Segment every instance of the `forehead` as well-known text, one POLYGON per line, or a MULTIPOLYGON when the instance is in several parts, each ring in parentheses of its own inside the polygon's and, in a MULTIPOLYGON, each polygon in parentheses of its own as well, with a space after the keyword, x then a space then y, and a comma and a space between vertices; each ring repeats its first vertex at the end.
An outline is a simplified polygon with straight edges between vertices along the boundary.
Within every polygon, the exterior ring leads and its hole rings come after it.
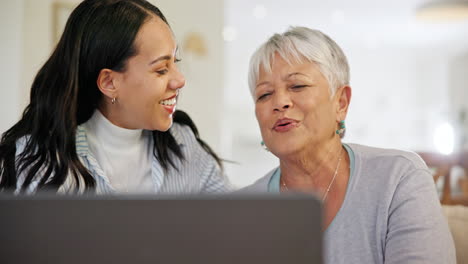
POLYGON ((176 43, 172 32, 167 24, 162 20, 158 17, 153 17, 145 22, 140 29, 136 37, 135 41, 135 45, 137 49, 139 55, 145 55, 152 56, 172 54, 176 47, 176 43))
POLYGON ((297 60, 290 59, 286 60, 280 55, 277 53, 270 59, 270 67, 265 67, 261 64, 259 68, 259 72, 257 82, 258 83, 272 79, 284 80, 288 78, 288 76, 305 76, 310 78, 315 77, 322 75, 319 68, 316 63, 309 61, 305 59, 297 60), (290 75, 294 73, 300 73, 298 74, 290 75))

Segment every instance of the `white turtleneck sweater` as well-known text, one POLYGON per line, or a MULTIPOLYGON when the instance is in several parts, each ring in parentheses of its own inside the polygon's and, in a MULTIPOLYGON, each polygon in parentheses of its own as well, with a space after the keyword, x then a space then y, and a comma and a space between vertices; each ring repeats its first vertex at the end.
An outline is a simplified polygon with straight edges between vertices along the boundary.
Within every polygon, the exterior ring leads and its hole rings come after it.
POLYGON ((151 166, 153 151, 151 132, 139 129, 127 129, 119 127, 113 124, 97 109, 93 115, 84 125, 86 132, 90 151, 94 156, 115 191, 123 193, 145 193, 154 192, 154 185, 151 176, 151 166))

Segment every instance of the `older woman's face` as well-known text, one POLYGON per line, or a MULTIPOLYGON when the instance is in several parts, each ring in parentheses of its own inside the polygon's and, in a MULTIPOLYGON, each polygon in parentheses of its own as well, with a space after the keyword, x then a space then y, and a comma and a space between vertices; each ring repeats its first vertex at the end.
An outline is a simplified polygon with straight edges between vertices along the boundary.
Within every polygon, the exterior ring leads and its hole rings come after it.
POLYGON ((328 81, 319 70, 317 64, 308 62, 290 65, 276 53, 273 61, 271 74, 260 68, 259 76, 255 90, 255 109, 256 115, 264 142, 272 153, 279 157, 296 153, 307 148, 312 148, 333 138, 336 125, 338 103, 335 97, 331 98, 328 81))

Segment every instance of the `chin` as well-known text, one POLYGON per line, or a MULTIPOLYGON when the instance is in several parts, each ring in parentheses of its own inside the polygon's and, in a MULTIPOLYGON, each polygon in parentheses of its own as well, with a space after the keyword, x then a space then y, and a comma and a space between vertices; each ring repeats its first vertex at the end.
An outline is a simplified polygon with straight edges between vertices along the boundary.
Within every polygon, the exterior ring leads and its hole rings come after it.
POLYGON ((274 155, 279 158, 287 156, 293 153, 294 152, 290 150, 292 149, 280 148, 274 148, 276 149, 271 149, 270 152, 274 155))
POLYGON ((170 121, 162 123, 161 122, 157 122, 160 123, 156 125, 154 130, 159 130, 157 131, 165 132, 169 130, 172 126, 173 123, 171 118, 170 121))
POLYGON ((294 144, 293 142, 289 142, 285 141, 287 142, 277 142, 271 146, 270 152, 276 156, 278 157, 282 157, 294 154, 295 153, 301 148, 299 144, 294 144))

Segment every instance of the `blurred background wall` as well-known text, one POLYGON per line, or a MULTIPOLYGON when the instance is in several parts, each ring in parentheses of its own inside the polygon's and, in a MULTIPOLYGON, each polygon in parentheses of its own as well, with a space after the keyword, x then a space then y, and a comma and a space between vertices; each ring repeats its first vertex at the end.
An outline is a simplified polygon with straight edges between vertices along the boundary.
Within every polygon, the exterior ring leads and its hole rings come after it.
MULTIPOLYGON (((254 114, 254 105, 247 88, 247 71, 249 58, 253 51, 273 33, 285 31, 290 25, 304 25, 321 30, 333 38, 347 54, 351 68, 351 83, 353 94, 347 122, 348 131, 344 141, 414 151, 434 151, 449 153, 467 147, 468 115, 468 19, 422 20, 417 18, 417 11, 427 0, 356 0, 352 1, 340 0, 319 1, 315 0, 198 0, 152 0, 168 18, 181 48, 181 68, 186 76, 187 84, 182 91, 179 108, 188 111, 199 127, 202 137, 224 158, 235 163, 226 163, 226 173, 239 188, 253 182, 277 164, 277 159, 260 147, 261 138, 254 114)), ((0 134, 17 121, 28 100, 29 88, 36 73, 54 48, 56 26, 66 19, 68 6, 76 5, 79 1, 67 0, 0 0, 0 134)))

